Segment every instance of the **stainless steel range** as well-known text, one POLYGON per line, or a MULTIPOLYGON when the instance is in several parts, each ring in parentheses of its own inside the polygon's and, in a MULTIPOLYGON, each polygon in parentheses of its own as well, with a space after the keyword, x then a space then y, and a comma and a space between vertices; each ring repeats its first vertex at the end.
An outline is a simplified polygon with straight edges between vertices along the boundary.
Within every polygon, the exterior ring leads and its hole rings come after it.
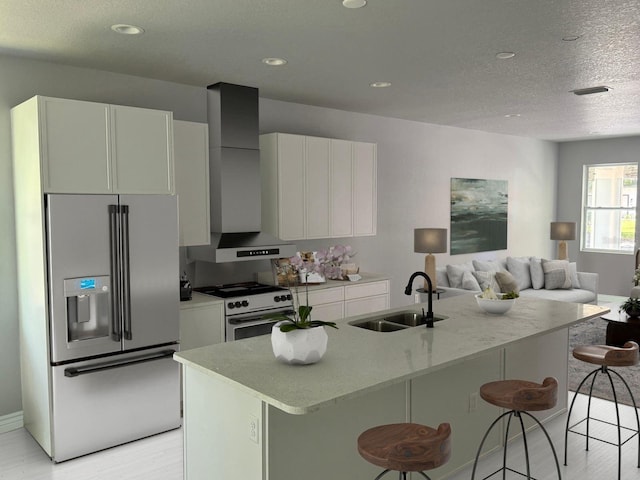
POLYGON ((201 287, 193 289, 203 294, 214 296, 225 300, 225 340, 230 341, 262 335, 269 334, 275 321, 263 317, 268 314, 279 313, 293 313, 293 304, 291 295, 287 288, 253 282, 201 287))

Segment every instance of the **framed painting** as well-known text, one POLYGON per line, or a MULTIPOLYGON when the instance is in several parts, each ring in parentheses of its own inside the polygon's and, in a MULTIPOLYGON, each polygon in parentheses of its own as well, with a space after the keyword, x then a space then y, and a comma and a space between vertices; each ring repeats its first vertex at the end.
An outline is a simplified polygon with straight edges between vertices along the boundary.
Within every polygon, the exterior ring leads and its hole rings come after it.
POLYGON ((488 251, 503 250, 507 248, 508 192, 508 182, 504 180, 470 179, 461 178, 451 178, 450 255, 488 251))

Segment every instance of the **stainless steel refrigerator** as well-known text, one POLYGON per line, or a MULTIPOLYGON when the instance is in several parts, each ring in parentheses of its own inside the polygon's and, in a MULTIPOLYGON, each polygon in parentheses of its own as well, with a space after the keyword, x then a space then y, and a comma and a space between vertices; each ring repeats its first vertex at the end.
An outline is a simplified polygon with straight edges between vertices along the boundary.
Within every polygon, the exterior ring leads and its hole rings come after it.
POLYGON ((167 195, 45 195, 45 201, 50 367, 49 405, 51 416, 49 455, 58 462, 178 427, 180 422, 179 370, 171 355, 178 350, 179 326, 179 276, 177 202, 176 197, 167 195))

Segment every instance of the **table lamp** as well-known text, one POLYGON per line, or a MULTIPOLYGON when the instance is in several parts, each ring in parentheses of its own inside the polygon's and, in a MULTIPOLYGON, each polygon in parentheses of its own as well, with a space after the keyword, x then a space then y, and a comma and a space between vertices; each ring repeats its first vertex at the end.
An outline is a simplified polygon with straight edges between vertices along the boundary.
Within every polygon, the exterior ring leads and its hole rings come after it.
MULTIPOLYGON (((414 252, 419 253, 428 253, 425 257, 425 272, 430 278, 432 282, 432 291, 436 292, 436 265, 434 253, 445 253, 447 250, 447 229, 443 228, 420 228, 414 230, 414 252)), ((428 292, 428 285, 425 279, 424 292, 428 292)))
POLYGON ((575 222, 551 222, 550 231, 550 236, 551 240, 559 240, 558 247, 558 259, 563 260, 568 260, 568 247, 566 241, 569 240, 575 240, 576 224, 575 222))

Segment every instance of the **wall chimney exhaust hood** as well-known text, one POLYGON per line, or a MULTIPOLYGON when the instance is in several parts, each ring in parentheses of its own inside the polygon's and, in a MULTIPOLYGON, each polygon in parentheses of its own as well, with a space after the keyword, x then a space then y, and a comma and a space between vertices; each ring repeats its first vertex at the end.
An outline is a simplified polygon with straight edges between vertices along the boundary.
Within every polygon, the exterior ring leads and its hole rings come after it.
POLYGON ((258 89, 249 87, 225 83, 218 83, 207 87, 207 110, 209 130, 210 160, 211 244, 207 246, 188 247, 186 256, 190 259, 220 263, 225 262, 281 258, 296 255, 296 246, 278 239, 261 231, 261 193, 258 100, 258 89))

